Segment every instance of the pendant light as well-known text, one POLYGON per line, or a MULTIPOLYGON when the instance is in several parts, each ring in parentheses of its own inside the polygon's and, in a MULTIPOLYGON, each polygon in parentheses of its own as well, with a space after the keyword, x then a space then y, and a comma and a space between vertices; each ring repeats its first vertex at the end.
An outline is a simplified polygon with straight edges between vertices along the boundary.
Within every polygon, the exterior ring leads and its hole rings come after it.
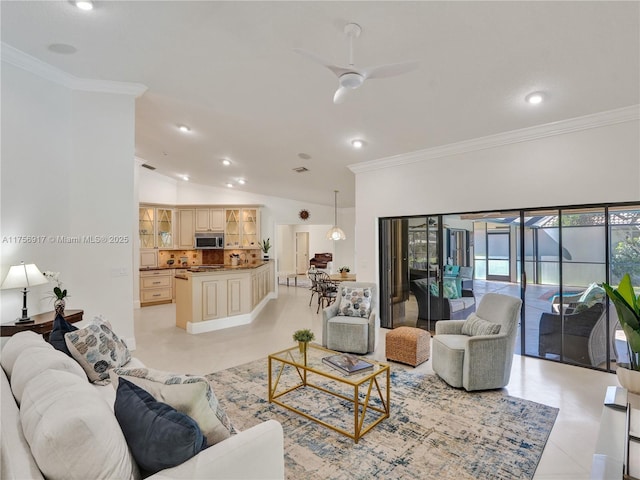
POLYGON ((345 240, 346 238, 344 231, 337 226, 337 195, 338 191, 334 189, 334 224, 332 228, 327 232, 326 238, 329 240, 345 240))

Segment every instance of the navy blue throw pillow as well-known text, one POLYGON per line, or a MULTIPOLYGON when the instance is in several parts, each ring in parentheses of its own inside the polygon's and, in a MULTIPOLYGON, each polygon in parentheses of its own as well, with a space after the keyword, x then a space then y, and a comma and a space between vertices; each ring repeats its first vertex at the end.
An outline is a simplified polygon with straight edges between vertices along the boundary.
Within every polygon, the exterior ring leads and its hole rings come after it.
POLYGON ((58 314, 54 321, 52 330, 49 336, 49 343, 56 349, 64 353, 73 358, 65 342, 64 335, 68 333, 79 329, 68 322, 67 322, 62 315, 58 314))
POLYGON ((164 403, 156 401, 153 396, 143 389, 123 378, 120 378, 114 405, 114 412, 133 456, 141 470, 146 474, 152 474, 166 468, 177 466, 194 456, 206 447, 206 440, 198 425, 191 417, 176 410, 172 407, 164 403))

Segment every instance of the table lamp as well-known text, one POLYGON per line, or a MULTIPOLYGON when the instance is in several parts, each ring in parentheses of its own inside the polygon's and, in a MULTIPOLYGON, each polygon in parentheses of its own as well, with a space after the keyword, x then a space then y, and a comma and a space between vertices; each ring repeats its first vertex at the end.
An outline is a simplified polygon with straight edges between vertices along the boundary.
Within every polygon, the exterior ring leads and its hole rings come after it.
POLYGON ((35 264, 26 264, 22 261, 20 265, 11 266, 9 271, 2 284, 1 289, 9 289, 22 288, 23 298, 22 316, 16 320, 15 324, 27 323, 32 321, 27 314, 27 287, 48 283, 47 279, 40 271, 35 264))

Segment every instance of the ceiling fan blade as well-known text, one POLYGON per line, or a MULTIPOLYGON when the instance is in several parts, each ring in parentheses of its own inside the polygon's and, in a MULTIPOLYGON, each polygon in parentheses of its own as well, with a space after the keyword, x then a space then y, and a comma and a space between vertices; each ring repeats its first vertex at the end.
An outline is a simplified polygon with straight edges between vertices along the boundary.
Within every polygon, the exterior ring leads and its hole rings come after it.
POLYGON ((294 48, 293 51, 319 64, 324 66, 330 70, 338 77, 339 77, 345 73, 354 71, 352 68, 347 68, 338 66, 331 63, 327 61, 315 54, 306 50, 298 48, 294 48))
POLYGON ((350 89, 345 87, 340 86, 335 92, 333 100, 334 104, 342 104, 346 96, 346 92, 350 89))
POLYGON ((413 61, 399 63, 371 67, 367 67, 362 69, 358 69, 358 73, 367 79, 385 78, 403 74, 418 68, 419 62, 413 61))

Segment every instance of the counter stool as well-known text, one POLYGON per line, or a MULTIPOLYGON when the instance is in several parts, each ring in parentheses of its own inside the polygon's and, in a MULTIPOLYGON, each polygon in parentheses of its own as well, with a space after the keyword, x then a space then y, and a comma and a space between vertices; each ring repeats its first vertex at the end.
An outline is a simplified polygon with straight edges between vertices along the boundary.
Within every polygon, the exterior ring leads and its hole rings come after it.
POLYGON ((385 352, 387 360, 396 361, 414 366, 414 367, 428 360, 430 352, 430 340, 431 336, 429 332, 425 330, 417 328, 403 326, 392 330, 386 334, 386 341, 385 352))

